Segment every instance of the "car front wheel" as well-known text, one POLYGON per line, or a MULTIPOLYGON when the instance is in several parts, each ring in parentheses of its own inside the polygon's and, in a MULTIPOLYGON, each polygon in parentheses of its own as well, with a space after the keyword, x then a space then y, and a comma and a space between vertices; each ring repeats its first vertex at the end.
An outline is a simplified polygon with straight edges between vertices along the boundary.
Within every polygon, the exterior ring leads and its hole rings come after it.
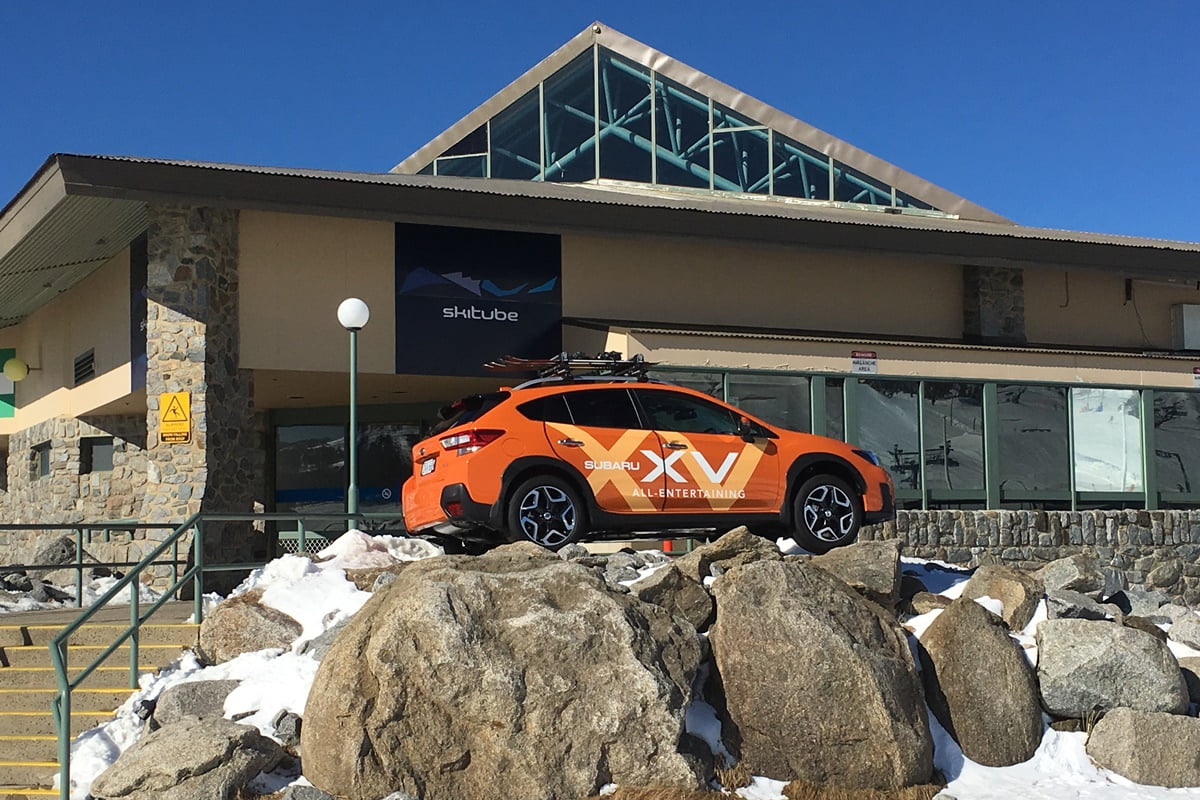
POLYGON ((507 513, 508 530, 514 539, 525 539, 552 550, 556 550, 582 537, 586 530, 586 520, 583 505, 576 490, 563 479, 550 475, 533 477, 521 483, 512 494, 507 513))
POLYGON ((797 542, 814 553, 823 553, 833 548, 854 542, 861 526, 863 514, 860 500, 856 492, 842 479, 831 475, 819 475, 808 479, 800 487, 795 498, 794 513, 797 542))

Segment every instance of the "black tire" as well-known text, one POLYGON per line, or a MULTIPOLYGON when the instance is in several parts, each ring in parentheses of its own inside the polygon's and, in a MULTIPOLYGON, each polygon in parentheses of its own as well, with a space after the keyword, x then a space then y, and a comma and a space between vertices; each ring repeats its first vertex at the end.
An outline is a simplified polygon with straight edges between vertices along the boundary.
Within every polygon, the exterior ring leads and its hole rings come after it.
POLYGON ((855 540, 862 525, 863 513, 860 497, 844 480, 832 475, 817 475, 808 479, 799 487, 794 500, 793 511, 796 540, 800 545, 814 553, 824 553, 834 548, 848 544, 855 540))
POLYGON ((527 540, 552 550, 557 550, 566 545, 578 541, 587 531, 586 511, 578 493, 566 480, 553 475, 542 475, 528 479, 519 484, 510 496, 506 514, 506 522, 509 535, 514 541, 527 540))

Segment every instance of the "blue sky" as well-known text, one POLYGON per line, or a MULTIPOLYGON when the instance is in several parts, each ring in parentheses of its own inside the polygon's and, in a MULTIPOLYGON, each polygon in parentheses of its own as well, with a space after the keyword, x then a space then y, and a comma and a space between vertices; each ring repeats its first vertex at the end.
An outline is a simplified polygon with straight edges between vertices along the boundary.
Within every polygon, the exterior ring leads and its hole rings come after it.
POLYGON ((706 0, 486 3, 340 2, 215 0, 199 3, 63 0, 49 3, 3 0, 0 17, 0 206, 8 202, 52 152, 97 153, 365 171, 386 171, 596 19, 886 160, 1025 225, 1200 241, 1195 199, 1200 192, 1200 90, 1195 52, 1200 38, 1200 3, 1183 0, 1054 0, 1002 2, 710 2, 706 0))

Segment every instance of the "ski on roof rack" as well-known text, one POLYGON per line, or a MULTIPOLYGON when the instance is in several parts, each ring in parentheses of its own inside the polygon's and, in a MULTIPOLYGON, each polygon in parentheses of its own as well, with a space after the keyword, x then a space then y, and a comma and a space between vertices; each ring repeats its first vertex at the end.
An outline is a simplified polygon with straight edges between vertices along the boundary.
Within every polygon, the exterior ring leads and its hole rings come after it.
POLYGON ((574 377, 594 376, 631 377, 647 381, 647 369, 656 363, 648 362, 640 354, 626 360, 619 351, 600 352, 593 356, 583 353, 569 354, 565 352, 546 359, 527 359, 509 356, 484 364, 486 369, 499 372, 534 372, 541 378, 557 377, 568 380, 574 377))

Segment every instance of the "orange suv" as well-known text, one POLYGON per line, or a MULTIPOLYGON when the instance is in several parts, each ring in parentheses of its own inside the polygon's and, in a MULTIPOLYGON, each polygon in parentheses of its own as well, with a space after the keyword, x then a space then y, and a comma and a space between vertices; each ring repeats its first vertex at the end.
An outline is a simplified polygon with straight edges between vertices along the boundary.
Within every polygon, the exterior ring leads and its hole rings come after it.
POLYGON ((646 380, 643 372, 637 377, 550 377, 460 400, 442 411, 443 421, 413 449, 413 473, 402 489, 406 527, 415 534, 484 543, 526 539, 552 549, 583 539, 676 529, 721 528, 744 524, 756 530, 789 533, 807 549, 818 553, 854 541, 861 526, 894 517, 893 481, 874 454, 837 440, 775 427, 702 393, 678 386, 646 380))

